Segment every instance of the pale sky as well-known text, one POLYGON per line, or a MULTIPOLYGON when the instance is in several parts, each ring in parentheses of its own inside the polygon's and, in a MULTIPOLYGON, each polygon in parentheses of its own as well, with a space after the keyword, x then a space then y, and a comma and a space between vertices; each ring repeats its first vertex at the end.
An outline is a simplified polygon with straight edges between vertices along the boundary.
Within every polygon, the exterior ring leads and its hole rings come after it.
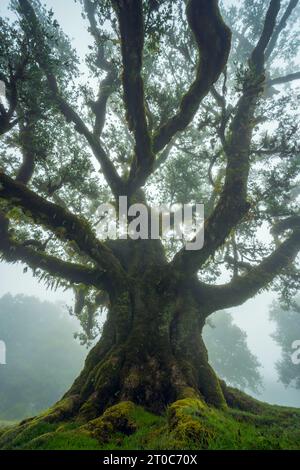
MULTIPOLYGON (((283 404, 300 407, 300 391, 287 390, 280 384, 276 384, 276 395, 270 396, 270 389, 269 382, 272 382, 272 392, 274 392, 274 383, 277 379, 274 364, 280 355, 280 350, 270 337, 274 326, 268 321, 269 307, 275 297, 273 293, 262 293, 239 307, 230 310, 237 325, 247 333, 249 346, 252 352, 257 356, 263 367, 262 373, 266 380, 265 386, 266 390, 259 398, 270 402, 275 401, 279 404, 283 404)), ((53 301, 60 300, 70 304, 72 300, 72 293, 59 290, 53 292, 48 290, 31 275, 30 270, 24 275, 22 264, 12 265, 0 262, 0 297, 7 292, 14 294, 22 293, 53 301)), ((81 16, 81 6, 73 0, 44 0, 48 9, 52 8, 56 18, 65 31, 72 40, 73 45, 82 59, 88 51, 88 45, 93 43, 85 25, 85 21, 81 16)), ((11 16, 7 9, 9 0, 0 0, 0 16, 11 16)))

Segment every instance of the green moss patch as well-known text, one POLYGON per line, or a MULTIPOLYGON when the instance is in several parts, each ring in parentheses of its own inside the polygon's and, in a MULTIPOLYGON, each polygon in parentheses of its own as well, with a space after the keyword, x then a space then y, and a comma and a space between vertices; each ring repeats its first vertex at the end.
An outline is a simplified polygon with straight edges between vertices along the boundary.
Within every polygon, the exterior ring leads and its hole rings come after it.
MULTIPOLYGON (((243 403, 250 399, 250 411, 245 411, 241 406, 222 410, 210 407, 195 397, 182 399, 170 405, 163 416, 158 416, 131 402, 122 402, 109 408, 100 416, 82 425, 79 421, 49 422, 47 418, 49 414, 24 422, 20 425, 0 429, 0 449, 65 450, 105 450, 130 449, 134 450, 203 449, 300 449, 300 410, 270 405, 258 402, 251 402, 251 397, 241 396, 240 392, 232 398, 239 402, 240 397, 243 403)), ((235 394, 234 388, 230 393, 235 394)))
POLYGON ((122 402, 107 409, 100 418, 95 419, 91 421, 80 429, 85 432, 102 443, 109 442, 115 434, 129 435, 134 433, 136 431, 137 427, 134 420, 131 415, 134 413, 135 405, 131 402, 122 402))

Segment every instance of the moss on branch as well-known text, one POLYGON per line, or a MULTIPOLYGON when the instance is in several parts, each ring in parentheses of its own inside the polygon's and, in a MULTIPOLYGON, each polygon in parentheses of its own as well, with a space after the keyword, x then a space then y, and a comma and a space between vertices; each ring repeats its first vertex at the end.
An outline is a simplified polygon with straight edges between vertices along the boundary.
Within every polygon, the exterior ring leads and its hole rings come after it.
POLYGON ((145 183, 146 179, 152 172, 154 160, 154 155, 152 149, 152 144, 148 128, 145 108, 144 85, 142 77, 142 60, 144 41, 144 29, 143 6, 142 0, 124 0, 126 1, 113 0, 113 4, 117 14, 121 38, 121 46, 123 65, 123 71, 122 78, 127 121, 129 130, 133 132, 135 142, 134 159, 132 163, 129 179, 129 183, 130 193, 145 183))
POLYGON ((187 4, 187 16, 189 24, 195 38, 199 52, 199 58, 195 80, 182 99, 177 113, 168 121, 159 128, 153 138, 153 148, 155 153, 159 152, 169 143, 171 139, 176 133, 185 129, 192 120, 199 107, 200 103, 207 94, 213 84, 217 81, 227 62, 231 44, 231 31, 225 24, 220 13, 217 0, 189 0, 187 4))
POLYGON ((107 272, 109 276, 119 280, 121 279, 123 271, 119 262, 112 253, 110 249, 100 242, 95 236, 86 220, 78 217, 62 207, 58 205, 48 201, 23 185, 15 181, 11 178, 0 171, 0 199, 4 199, 13 207, 20 207, 26 215, 32 219, 35 223, 39 224, 55 233, 57 237, 63 241, 71 241, 76 243, 80 251, 84 253, 103 270, 107 272))

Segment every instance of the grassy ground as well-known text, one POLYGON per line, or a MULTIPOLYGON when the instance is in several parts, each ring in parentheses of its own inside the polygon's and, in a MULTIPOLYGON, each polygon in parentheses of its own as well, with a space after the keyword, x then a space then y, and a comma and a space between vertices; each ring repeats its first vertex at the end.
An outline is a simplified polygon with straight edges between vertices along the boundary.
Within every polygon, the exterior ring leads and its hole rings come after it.
POLYGON ((15 421, 3 420, 0 419, 0 429, 6 428, 12 426, 16 424, 16 422, 15 421))
POLYGON ((209 407, 199 400, 191 398, 178 401, 172 404, 163 416, 157 416, 130 402, 123 402, 110 408, 100 417, 85 424, 78 422, 53 422, 44 415, 16 426, 0 427, 0 449, 67 450, 104 450, 127 449, 136 450, 140 449, 153 450, 184 449, 300 449, 300 410, 269 405, 258 402, 239 392, 239 408, 231 408, 222 411, 209 407), (251 411, 242 411, 247 408, 251 411))

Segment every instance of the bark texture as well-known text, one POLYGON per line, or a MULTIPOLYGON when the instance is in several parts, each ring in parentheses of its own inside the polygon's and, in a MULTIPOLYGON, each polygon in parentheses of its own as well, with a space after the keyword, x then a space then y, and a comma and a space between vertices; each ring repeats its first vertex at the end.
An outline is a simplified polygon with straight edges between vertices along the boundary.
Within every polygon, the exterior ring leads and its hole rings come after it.
POLYGON ((80 415, 90 419, 98 415, 107 407, 119 401, 129 400, 142 405, 155 412, 162 412, 168 404, 180 398, 191 396, 201 397, 210 404, 220 407, 224 406, 225 402, 218 378, 208 363, 208 355, 201 336, 205 320, 208 313, 205 303, 195 296, 193 286, 179 280, 166 276, 166 266, 161 247, 159 242, 128 242, 126 258, 122 262, 130 261, 126 267, 130 273, 128 285, 111 293, 109 312, 100 341, 88 355, 84 369, 65 397, 73 397, 80 415), (141 267, 140 259, 144 260, 141 267))

